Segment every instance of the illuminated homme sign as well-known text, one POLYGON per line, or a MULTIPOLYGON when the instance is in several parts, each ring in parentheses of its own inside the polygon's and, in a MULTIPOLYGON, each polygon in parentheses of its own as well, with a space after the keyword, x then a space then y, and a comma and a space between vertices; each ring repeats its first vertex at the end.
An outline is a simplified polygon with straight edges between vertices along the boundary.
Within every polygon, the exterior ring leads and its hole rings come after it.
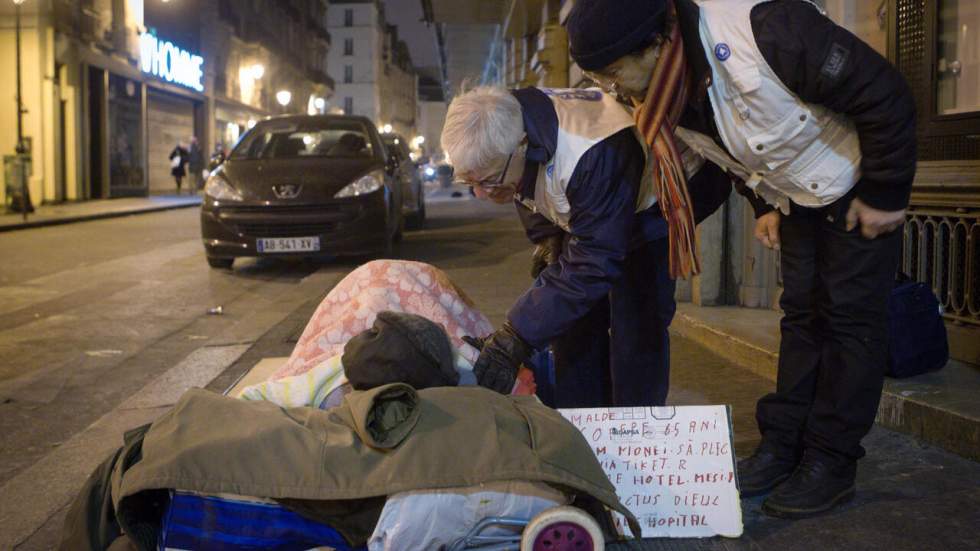
POLYGON ((140 66, 142 71, 158 77, 168 82, 172 82, 201 92, 204 88, 203 83, 203 58, 198 55, 194 55, 165 40, 161 40, 149 33, 145 33, 140 36, 140 66))

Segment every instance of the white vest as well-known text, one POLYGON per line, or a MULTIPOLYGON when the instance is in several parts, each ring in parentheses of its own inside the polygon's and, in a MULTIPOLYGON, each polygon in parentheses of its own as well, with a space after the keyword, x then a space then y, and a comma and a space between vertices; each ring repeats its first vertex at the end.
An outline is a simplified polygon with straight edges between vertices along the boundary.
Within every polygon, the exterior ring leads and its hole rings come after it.
MULTIPOLYGON (((556 152, 538 172, 534 197, 523 198, 522 202, 533 211, 541 214, 564 230, 569 231, 570 208, 566 194, 568 183, 581 157, 594 145, 626 128, 634 127, 635 123, 631 114, 611 96, 596 88, 582 89, 556 89, 540 88, 552 101, 557 114, 558 130, 556 152)), ((655 205, 656 199, 647 163, 638 195, 636 213, 655 205)), ((637 133, 637 139, 646 152, 644 143, 637 133)))
POLYGON ((804 207, 817 207, 830 204, 848 192, 860 178, 861 157, 859 140, 853 124, 850 120, 821 106, 806 103, 786 88, 768 64, 759 50, 752 31, 750 16, 752 7, 766 0, 699 0, 700 16, 700 35, 713 75, 713 82, 708 91, 718 131, 731 156, 708 136, 679 127, 675 134, 704 157, 739 177, 763 199, 788 214, 789 200, 804 207))

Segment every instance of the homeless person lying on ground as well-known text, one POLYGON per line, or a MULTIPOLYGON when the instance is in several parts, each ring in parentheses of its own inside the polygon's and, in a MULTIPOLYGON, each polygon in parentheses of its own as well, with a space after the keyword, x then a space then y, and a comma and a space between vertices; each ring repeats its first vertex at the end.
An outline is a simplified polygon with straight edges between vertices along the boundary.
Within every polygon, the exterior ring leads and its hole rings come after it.
MULTIPOLYGON (((352 271, 327 294, 309 321, 286 364, 273 375, 270 382, 245 389, 242 398, 271 400, 285 406, 299 405, 326 406, 337 403, 345 390, 341 355, 347 342, 355 335, 371 328, 379 312, 390 311, 416 314, 442 326, 449 337, 456 366, 461 375, 460 385, 474 384, 473 365, 480 352, 463 339, 468 336, 481 337, 492 333, 493 327, 468 296, 452 282, 444 272, 428 264, 410 261, 376 260, 365 264, 352 271)), ((528 369, 522 369, 512 390, 512 394, 533 394, 535 390, 533 376, 528 369)))
MULTIPOLYGON (((253 541, 293 541, 298 549, 326 544, 341 550, 369 545, 371 549, 428 549, 447 533, 458 534, 461 527, 449 524, 476 520, 459 506, 449 515, 442 511, 412 517, 430 522, 412 535, 429 539, 409 541, 378 532, 387 517, 401 517, 430 503, 452 504, 454 492, 464 501, 479 492, 524 497, 528 517, 542 509, 571 501, 604 520, 606 507, 634 519, 621 504, 583 436, 557 413, 528 396, 505 396, 477 386, 451 387, 459 378, 452 336, 428 318, 402 312, 375 311, 371 328, 351 337, 340 355, 353 389, 335 408, 283 407, 273 402, 240 400, 199 389, 188 391, 171 410, 154 423, 126 434, 125 444, 93 473, 68 513, 61 549, 156 549, 166 524, 187 528, 188 518, 173 514, 172 500, 184 496, 245 496, 269 501, 279 520, 292 514, 290 522, 271 523, 255 517, 243 524, 253 541), (424 388, 418 389, 392 379, 408 378, 424 388), (400 350, 407 363, 399 363, 390 351, 400 350), (375 374, 368 369, 371 365, 382 366, 375 374), (318 539, 298 539, 314 533, 318 539)), ((212 533, 193 536, 199 549, 212 533)), ((417 274, 442 274, 429 266, 417 274)), ((202 518, 215 511, 201 510, 202 518)))

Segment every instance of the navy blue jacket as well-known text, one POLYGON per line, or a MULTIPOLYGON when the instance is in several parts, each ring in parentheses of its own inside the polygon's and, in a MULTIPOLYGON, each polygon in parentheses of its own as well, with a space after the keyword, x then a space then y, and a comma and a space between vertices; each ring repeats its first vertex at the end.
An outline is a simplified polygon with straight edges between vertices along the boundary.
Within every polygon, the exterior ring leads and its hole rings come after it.
MULTIPOLYGON (((621 276, 623 262, 627 254, 645 243, 667 237, 667 226, 657 205, 639 213, 634 212, 645 161, 644 152, 632 129, 625 129, 596 144, 583 155, 572 174, 566 189, 570 210, 570 239, 558 262, 546 268, 510 310, 507 317, 517 331, 532 347, 539 349, 567 330, 609 292, 613 283, 621 276)), ((540 90, 529 88, 513 91, 521 105, 528 142, 527 160, 518 192, 518 196, 533 198, 538 169, 555 154, 558 131, 558 120, 551 100, 540 90)), ((728 197, 731 187, 728 177, 715 165, 706 163, 704 168, 688 182, 698 222, 717 209, 728 197)), ((534 242, 563 231, 541 215, 532 213, 518 202, 518 209, 530 240, 534 242)))

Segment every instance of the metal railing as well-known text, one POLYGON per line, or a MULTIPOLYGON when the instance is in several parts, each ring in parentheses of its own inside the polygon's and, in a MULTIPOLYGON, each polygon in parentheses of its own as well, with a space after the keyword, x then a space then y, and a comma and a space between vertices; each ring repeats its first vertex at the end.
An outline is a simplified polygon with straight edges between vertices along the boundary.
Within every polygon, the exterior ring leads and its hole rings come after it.
POLYGON ((902 270, 914 279, 929 284, 935 293, 944 309, 944 316, 948 319, 972 325, 980 325, 980 209, 919 207, 910 212, 904 230, 902 270))

